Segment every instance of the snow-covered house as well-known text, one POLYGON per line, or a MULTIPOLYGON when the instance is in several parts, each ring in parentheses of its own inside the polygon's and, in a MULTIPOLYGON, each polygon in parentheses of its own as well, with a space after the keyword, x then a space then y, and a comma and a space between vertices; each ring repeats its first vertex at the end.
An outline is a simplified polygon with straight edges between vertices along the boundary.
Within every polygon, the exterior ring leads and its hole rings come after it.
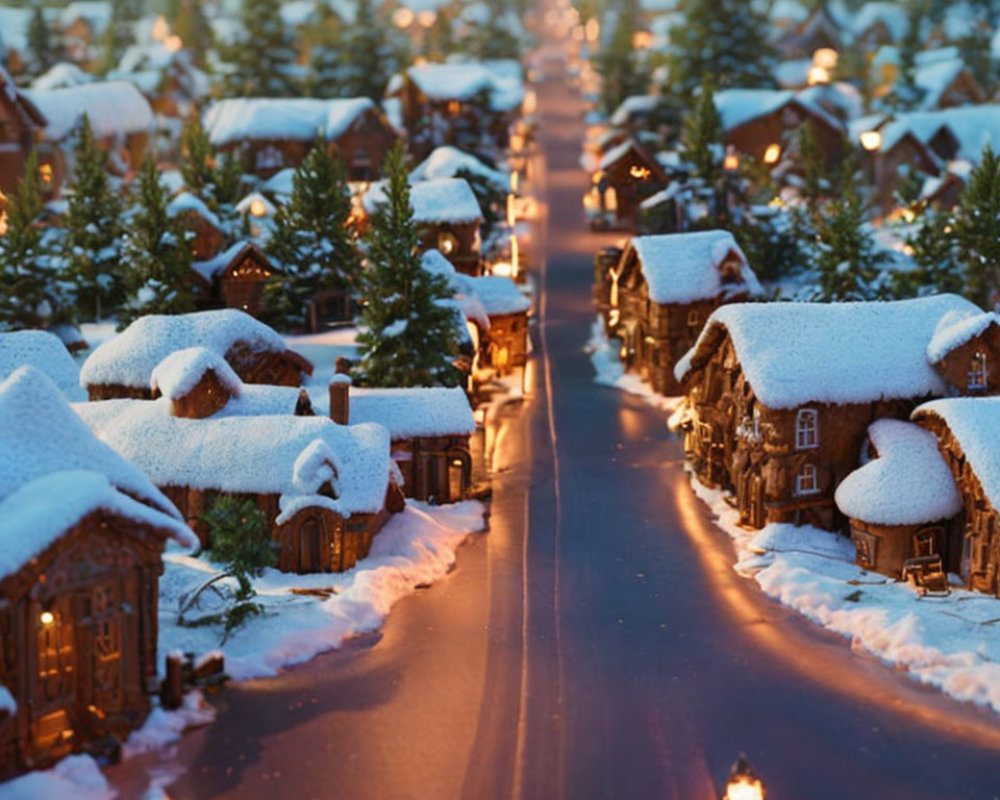
POLYGON ((71 752, 87 749, 99 752, 140 725, 150 710, 150 696, 157 688, 158 579, 163 569, 161 557, 167 538, 193 548, 197 542, 173 505, 142 472, 98 439, 70 408, 60 391, 45 375, 30 366, 19 369, 0 384, 0 590, 0 683, 8 694, 0 724, 0 777, 48 765, 71 752))
POLYGON ((207 307, 220 306, 240 310, 254 316, 259 315, 262 309, 266 284, 277 271, 276 267, 255 242, 239 240, 209 259, 192 262, 192 268, 199 302, 207 307))
POLYGON ((986 99, 985 93, 959 53, 957 48, 945 48, 940 51, 917 54, 913 76, 914 82, 921 94, 918 106, 920 110, 944 109, 960 106, 982 104, 986 99))
POLYGON ((854 47, 858 47, 873 53, 882 45, 901 41, 905 35, 908 24, 906 8, 901 4, 884 0, 871 0, 862 6, 849 20, 849 29, 854 47))
POLYGON ((391 442, 392 458, 402 477, 402 487, 407 497, 441 503, 456 502, 466 498, 471 487, 472 461, 469 436, 475 431, 474 417, 467 397, 462 388, 395 388, 375 389, 353 388, 347 375, 336 375, 329 386, 330 418, 339 425, 378 425, 388 431, 391 442))
MULTIPOLYGON (((421 252, 437 249, 462 273, 474 276, 481 274, 481 227, 483 216, 476 196, 466 180, 459 178, 441 178, 414 182, 410 187, 414 222, 418 228, 421 252)), ((384 183, 380 182, 372 185, 362 198, 363 211, 370 217, 386 200, 384 183)))
POLYGON ((187 234, 192 260, 196 262, 206 261, 218 255, 227 245, 227 231, 217 215, 199 198, 193 194, 185 191, 178 194, 172 198, 167 208, 168 215, 179 223, 182 230, 187 234))
MULTIPOLYGON (((47 119, 25 93, 19 90, 8 71, 0 63, 0 194, 11 193, 24 172, 25 163, 41 132, 47 124, 47 119)), ((47 152, 39 154, 41 163, 46 163, 50 157, 47 152)))
POLYGON ((1000 317, 992 312, 947 315, 940 321, 927 348, 927 358, 947 383, 953 394, 968 395, 1000 395, 1000 317))
POLYGON ((410 178, 412 182, 437 179, 463 177, 465 173, 480 179, 496 191, 506 191, 511 183, 508 173, 488 165, 476 156, 449 145, 445 145, 437 148, 410 172, 410 178))
POLYGON ((835 488, 856 466, 869 424, 882 417, 905 419, 916 402, 949 394, 949 385, 928 358, 928 348, 946 315, 973 315, 980 312, 972 303, 951 294, 905 301, 825 304, 799 303, 732 304, 714 311, 693 348, 676 364, 675 375, 688 396, 683 421, 686 454, 700 482, 734 492, 742 523, 758 528, 769 522, 809 523, 836 530, 842 523, 833 501, 835 488))
POLYGON ((532 302, 520 291, 514 280, 505 276, 483 276, 467 279, 465 283, 469 291, 475 296, 488 318, 489 326, 482 347, 482 364, 502 376, 526 365, 528 352, 528 313, 532 302))
POLYGON ((938 447, 938 441, 932 433, 911 422, 887 418, 877 420, 868 427, 867 462, 846 476, 836 489, 835 501, 839 510, 847 518, 858 566, 898 579, 906 567, 933 566, 939 571, 957 571, 958 563, 952 551, 956 538, 954 521, 962 507, 962 500, 947 464, 938 447))
POLYGON ((206 347, 224 358, 244 382, 299 387, 305 374, 312 374, 313 364, 288 348, 281 336, 271 328, 236 308, 177 315, 151 315, 138 318, 116 337, 100 345, 88 358, 81 369, 80 380, 91 400, 118 398, 150 398, 149 378, 154 368, 171 353, 191 347, 206 347))
POLYGON ((624 229, 635 229, 638 209, 644 201, 666 188, 669 179, 663 167, 653 155, 633 138, 628 138, 605 152, 601 157, 596 170, 591 176, 591 185, 585 204, 591 217, 591 226, 597 228, 610 227, 624 229))
POLYGON ((928 143, 920 138, 910 124, 911 115, 902 115, 897 119, 886 118, 882 119, 864 118, 855 121, 850 125, 851 137, 854 141, 863 141, 877 131, 877 146, 862 148, 865 167, 872 184, 875 203, 882 211, 887 212, 897 204, 897 191, 902 179, 908 176, 936 177, 941 174, 943 162, 928 143))
POLYGON ((59 15, 58 26, 62 35, 64 49, 72 60, 85 66, 89 65, 98 51, 98 45, 112 17, 111 3, 106 0, 75 0, 64 7, 59 15))
POLYGON ((788 19, 792 24, 774 27, 771 39, 772 43, 784 58, 811 58, 815 51, 826 48, 837 51, 842 50, 845 25, 841 17, 846 15, 842 10, 834 7, 838 4, 825 2, 819 4, 803 19, 795 23, 793 19, 788 19))
POLYGON ((108 167, 117 174, 125 175, 139 167, 144 159, 154 127, 154 115, 150 104, 134 84, 124 81, 101 81, 70 88, 47 90, 31 90, 25 93, 47 121, 41 135, 41 142, 52 148, 53 158, 49 172, 43 176, 46 182, 57 190, 72 172, 74 135, 86 114, 93 131, 96 144, 108 154, 108 167))
POLYGON ((169 355, 155 367, 148 381, 158 400, 121 400, 77 404, 75 409, 101 439, 142 470, 174 502, 207 546, 208 532, 199 518, 220 495, 252 499, 264 514, 280 549, 279 569, 292 572, 343 571, 368 554, 372 539, 392 513, 403 508, 398 476, 390 461, 390 440, 388 430, 375 424, 341 426, 326 417, 292 413, 286 387, 247 387, 219 354, 205 348, 191 348, 169 355))
POLYGON ((210 82, 207 74, 193 64, 191 51, 169 47, 160 40, 148 43, 130 45, 123 54, 116 68, 107 75, 108 80, 124 80, 134 83, 149 101, 154 111, 161 119, 178 121, 172 126, 174 135, 179 132, 178 122, 185 119, 209 96, 210 82))
POLYGON ((695 342, 713 311, 724 303, 746 301, 762 294, 761 288, 739 245, 728 231, 713 230, 697 232, 632 237, 618 263, 611 266, 606 328, 622 341, 622 359, 627 370, 634 370, 660 394, 671 396, 680 394, 680 387, 673 374, 674 366, 695 342))
POLYGON ((247 172, 266 178, 287 167, 296 167, 314 145, 318 136, 322 136, 330 151, 342 161, 351 181, 371 181, 379 176, 385 156, 397 140, 397 136, 378 107, 369 98, 347 98, 326 100, 307 98, 232 98, 218 101, 208 108, 204 115, 204 125, 212 144, 220 151, 237 155, 247 172))
POLYGON ((5 380, 19 368, 30 365, 44 373, 70 401, 83 400, 86 395, 79 383, 79 367, 60 338, 51 332, 39 330, 23 330, 14 332, 0 333, 0 381, 5 380))
POLYGON ((18 75, 24 71, 30 58, 27 33, 33 14, 33 9, 27 8, 4 6, 0 6, 0 65, 12 74, 18 75))

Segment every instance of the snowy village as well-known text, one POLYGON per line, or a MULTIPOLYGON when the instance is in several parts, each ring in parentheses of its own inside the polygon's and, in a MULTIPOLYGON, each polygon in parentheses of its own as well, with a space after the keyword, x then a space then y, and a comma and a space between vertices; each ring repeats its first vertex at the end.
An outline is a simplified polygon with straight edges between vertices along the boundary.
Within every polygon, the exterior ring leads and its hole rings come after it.
POLYGON ((1000 797, 1000 238, 1000 2, 969 0, 0 0, 0 800, 224 798, 649 798, 748 800, 845 797, 956 800, 1000 797))

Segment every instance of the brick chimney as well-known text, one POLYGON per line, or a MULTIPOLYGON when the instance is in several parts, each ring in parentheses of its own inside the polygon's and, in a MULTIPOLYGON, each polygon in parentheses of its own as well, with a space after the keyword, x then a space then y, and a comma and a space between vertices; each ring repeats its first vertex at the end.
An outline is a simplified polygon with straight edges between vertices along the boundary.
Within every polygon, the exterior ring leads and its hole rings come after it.
POLYGON ((345 374, 335 374, 329 385, 330 417, 336 424, 347 425, 349 420, 349 396, 351 384, 351 378, 345 374))

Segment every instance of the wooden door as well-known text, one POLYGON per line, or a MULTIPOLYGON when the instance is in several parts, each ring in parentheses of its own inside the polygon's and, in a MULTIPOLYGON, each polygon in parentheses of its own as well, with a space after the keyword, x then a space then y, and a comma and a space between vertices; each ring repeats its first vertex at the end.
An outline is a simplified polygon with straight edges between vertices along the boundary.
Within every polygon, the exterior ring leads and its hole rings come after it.
POLYGON ((31 732, 33 753, 41 760, 57 759, 72 750, 77 732, 77 690, 78 686, 77 653, 74 639, 73 618, 67 598, 59 598, 47 606, 34 602, 29 604, 29 624, 35 627, 34 669, 32 721, 31 732))
POLYGON ((323 570, 322 545, 322 522, 314 516, 305 521, 299 528, 299 562, 296 570, 301 573, 315 572, 323 570))
POLYGON ((90 586, 82 598, 82 612, 80 620, 80 649, 83 656, 89 655, 91 674, 89 707, 99 721, 124 710, 124 664, 123 643, 124 623, 120 581, 111 578, 90 586))

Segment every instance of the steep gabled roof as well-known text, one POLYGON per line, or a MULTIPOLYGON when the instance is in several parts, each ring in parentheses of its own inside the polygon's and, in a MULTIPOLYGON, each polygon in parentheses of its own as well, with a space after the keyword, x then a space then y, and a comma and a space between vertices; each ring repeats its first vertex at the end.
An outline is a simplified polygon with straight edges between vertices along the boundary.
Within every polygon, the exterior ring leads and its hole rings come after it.
POLYGON ((310 98, 233 98, 221 100, 213 104, 204 114, 204 124, 212 145, 221 146, 246 140, 265 139, 282 139, 300 141, 313 141, 321 131, 328 142, 337 139, 361 116, 377 110, 375 104, 368 97, 323 100, 310 98))

